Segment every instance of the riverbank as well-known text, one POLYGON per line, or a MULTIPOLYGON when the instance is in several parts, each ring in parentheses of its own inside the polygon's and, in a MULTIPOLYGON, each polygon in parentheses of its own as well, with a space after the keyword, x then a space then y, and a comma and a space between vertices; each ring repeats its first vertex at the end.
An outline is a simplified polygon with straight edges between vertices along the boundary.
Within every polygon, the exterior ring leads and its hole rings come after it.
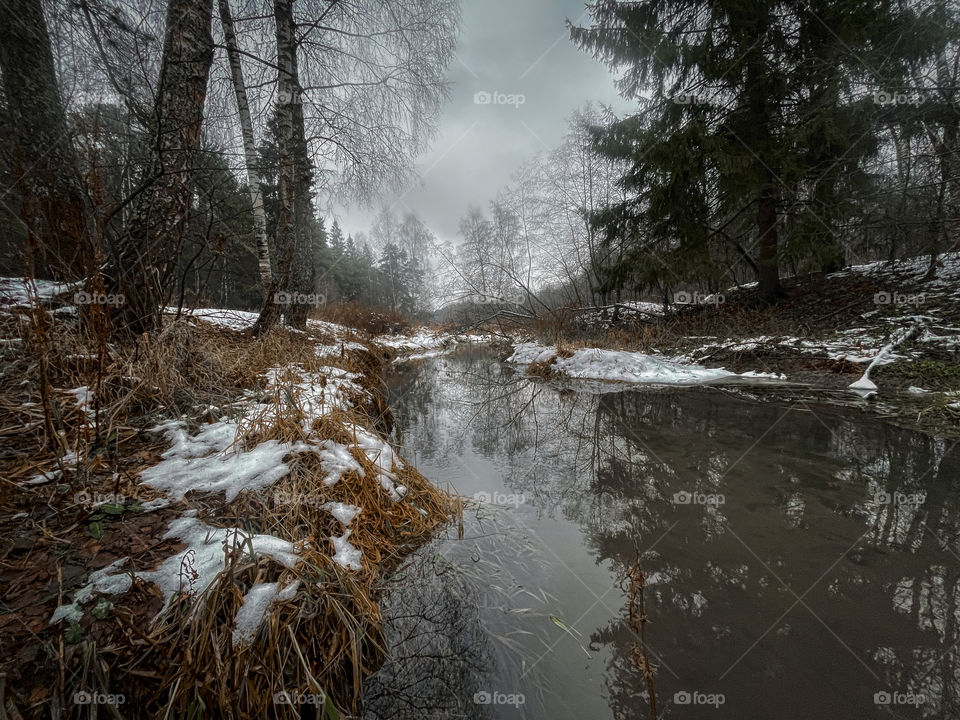
POLYGON ((311 319, 305 332, 279 329, 256 341, 245 332, 255 314, 203 309, 180 317, 168 316, 162 333, 129 349, 82 334, 72 295, 49 283, 27 293, 6 280, 0 287, 3 379, 0 389, 0 431, 6 440, 0 466, 4 482, 0 502, 3 604, 0 626, 6 682, 0 698, 8 717, 74 716, 84 704, 104 705, 99 712, 116 717, 298 717, 302 705, 321 706, 328 717, 357 711, 363 678, 378 667, 384 650, 378 598, 381 581, 414 549, 460 512, 460 501, 438 490, 392 449, 386 439, 394 422, 384 394, 384 372, 397 358, 439 352, 457 339, 426 333, 378 338, 331 323, 311 319))
POLYGON ((928 256, 891 264, 873 263, 830 274, 809 275, 785 280, 786 298, 774 307, 758 308, 753 284, 702 297, 687 292, 684 304, 661 305, 647 302, 633 302, 599 311, 560 316, 556 324, 544 323, 536 330, 516 330, 509 357, 535 374, 625 382, 682 382, 692 374, 699 383, 740 375, 781 379, 809 393, 860 404, 884 415, 942 434, 960 435, 960 253, 941 255, 934 276, 930 278, 928 256), (876 359, 870 377, 877 389, 858 394, 849 388, 876 359))

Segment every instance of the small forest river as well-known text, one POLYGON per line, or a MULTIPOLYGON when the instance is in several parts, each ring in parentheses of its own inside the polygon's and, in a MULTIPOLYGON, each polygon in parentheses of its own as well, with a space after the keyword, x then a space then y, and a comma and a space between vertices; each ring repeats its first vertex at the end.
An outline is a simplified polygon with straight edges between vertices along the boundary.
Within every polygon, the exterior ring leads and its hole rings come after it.
POLYGON ((870 418, 859 410, 766 398, 762 388, 643 388, 578 391, 525 377, 484 350, 474 349, 395 370, 390 395, 402 451, 432 481, 486 502, 468 504, 463 524, 416 553, 390 582, 384 605, 390 658, 366 684, 366 718, 650 718, 652 690, 658 718, 960 718, 960 535, 960 451, 952 441, 942 441, 870 418), (647 581, 631 612, 625 572, 636 565, 647 581), (656 670, 649 682, 638 667, 646 657, 656 670))

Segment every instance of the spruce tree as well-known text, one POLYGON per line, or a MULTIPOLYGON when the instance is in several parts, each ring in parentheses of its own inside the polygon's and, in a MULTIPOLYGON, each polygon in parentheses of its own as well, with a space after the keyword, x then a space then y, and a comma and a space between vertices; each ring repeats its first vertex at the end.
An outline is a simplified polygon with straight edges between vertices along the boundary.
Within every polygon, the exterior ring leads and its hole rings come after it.
POLYGON ((595 131, 597 147, 604 154, 633 164, 622 180, 632 199, 598 213, 594 220, 610 239, 629 239, 629 272, 618 271, 652 285, 661 280, 720 279, 732 260, 744 260, 756 271, 761 301, 771 304, 783 295, 780 274, 785 227, 806 240, 806 254, 828 268, 843 264, 836 224, 846 211, 843 200, 848 188, 862 181, 862 163, 876 151, 875 121, 878 111, 874 90, 902 83, 909 60, 934 50, 911 39, 930 31, 935 13, 888 0, 814 0, 809 3, 788 3, 771 0, 650 0, 639 2, 599 0, 590 6, 593 26, 570 28, 575 43, 621 73, 620 92, 640 102, 640 112, 595 131))

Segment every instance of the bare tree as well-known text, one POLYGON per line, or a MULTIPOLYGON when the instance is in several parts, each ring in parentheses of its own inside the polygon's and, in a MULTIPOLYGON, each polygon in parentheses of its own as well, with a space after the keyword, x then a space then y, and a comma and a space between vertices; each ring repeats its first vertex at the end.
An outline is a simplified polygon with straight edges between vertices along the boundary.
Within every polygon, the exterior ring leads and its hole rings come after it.
POLYGON ((279 208, 276 233, 277 271, 267 289, 264 306, 252 332, 257 336, 267 333, 278 321, 287 302, 285 290, 290 286, 291 267, 296 254, 299 236, 297 218, 297 182, 306 168, 297 166, 307 158, 296 147, 303 138, 303 118, 296 46, 296 33, 293 15, 293 0, 274 0, 277 50, 277 101, 275 115, 279 161, 277 172, 279 208))
POLYGON ((171 279, 179 258, 190 213, 194 157, 200 145, 208 77, 213 58, 213 43, 210 30, 212 18, 212 0, 169 0, 160 79, 153 120, 153 160, 147 183, 132 200, 135 204, 130 223, 117 244, 109 274, 112 286, 119 288, 125 299, 115 331, 128 336, 156 330, 161 323, 161 307, 172 286, 171 279))
MULTIPOLYGON (((299 258, 294 264, 277 257, 277 273, 254 332, 267 332, 283 312, 274 301, 288 289, 308 293, 319 279, 306 240, 295 237, 308 225, 311 210, 310 171, 315 168, 315 186, 328 199, 348 193, 353 199, 371 199, 378 190, 405 182, 412 175, 412 162, 432 137, 447 90, 444 71, 453 54, 459 7, 456 0, 310 0, 299 5, 277 0, 274 13, 277 24, 277 123, 281 160, 281 213, 292 212, 291 228, 278 227, 276 242, 278 256, 286 251, 299 258), (296 99, 289 112, 281 108, 292 92, 296 99), (298 160, 283 156, 298 152, 298 160), (302 167, 307 159, 312 167, 302 167)), ((305 323, 304 307, 294 306, 288 316, 305 323)))
POLYGON ((251 198, 253 214, 253 225, 258 261, 258 271, 260 283, 265 294, 272 281, 271 261, 267 235, 262 186, 253 126, 244 78, 243 67, 232 16, 228 0, 218 0, 220 16, 231 73, 231 77, 236 99, 242 138, 248 186, 251 198))

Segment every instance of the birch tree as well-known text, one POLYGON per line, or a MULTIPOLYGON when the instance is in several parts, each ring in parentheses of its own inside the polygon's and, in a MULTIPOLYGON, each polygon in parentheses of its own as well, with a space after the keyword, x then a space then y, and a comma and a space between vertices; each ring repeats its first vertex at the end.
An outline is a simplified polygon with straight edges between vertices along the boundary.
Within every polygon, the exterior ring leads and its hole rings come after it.
POLYGON ((285 307, 289 307, 287 290, 290 286, 291 270, 299 238, 297 223, 297 181, 306 169, 297 165, 305 159, 296 147, 304 132, 293 13, 293 0, 275 0, 274 4, 277 56, 277 101, 275 113, 278 159, 277 178, 279 207, 276 232, 277 271, 267 289, 264 306, 253 329, 254 335, 261 335, 267 332, 278 322, 285 307))
POLYGON ((232 16, 228 0, 218 0, 220 16, 236 101, 243 145, 244 157, 247 180, 252 205, 254 234, 257 251, 259 280, 265 294, 272 281, 271 261, 267 234, 261 176, 258 167, 258 158, 253 126, 241 58, 232 16))
POLYGON ((147 183, 133 199, 134 207, 130 223, 117 244, 108 274, 112 284, 124 297, 115 331, 129 337, 156 330, 161 324, 161 308, 172 287, 171 278, 178 262, 190 214, 194 158, 200 145, 208 78, 213 59, 213 43, 211 34, 212 0, 169 0, 158 91, 153 114, 153 157, 147 183))

